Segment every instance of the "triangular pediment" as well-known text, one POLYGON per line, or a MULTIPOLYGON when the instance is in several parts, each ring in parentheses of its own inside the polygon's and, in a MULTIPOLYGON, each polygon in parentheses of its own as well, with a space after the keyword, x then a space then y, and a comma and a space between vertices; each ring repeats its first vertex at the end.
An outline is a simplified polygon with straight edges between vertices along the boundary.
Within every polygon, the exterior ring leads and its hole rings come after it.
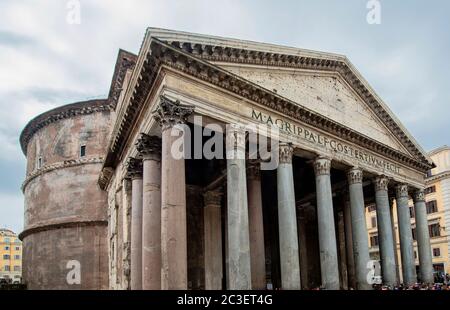
POLYGON ((129 96, 132 102, 123 109, 127 119, 123 118, 117 128, 111 148, 120 150, 129 129, 127 125, 137 112, 136 106, 140 106, 155 78, 159 66, 163 64, 237 94, 257 103, 343 138, 418 169, 423 172, 431 168, 433 164, 424 151, 348 60, 345 56, 270 44, 217 37, 153 28, 148 28, 131 80, 129 96))
POLYGON ((338 74, 319 72, 315 72, 292 70, 276 68, 256 68, 249 66, 237 66, 222 64, 221 67, 241 77, 278 94, 292 101, 339 123, 383 144, 387 145, 398 151, 411 156, 407 150, 393 134, 382 122, 374 112, 342 78, 338 74))

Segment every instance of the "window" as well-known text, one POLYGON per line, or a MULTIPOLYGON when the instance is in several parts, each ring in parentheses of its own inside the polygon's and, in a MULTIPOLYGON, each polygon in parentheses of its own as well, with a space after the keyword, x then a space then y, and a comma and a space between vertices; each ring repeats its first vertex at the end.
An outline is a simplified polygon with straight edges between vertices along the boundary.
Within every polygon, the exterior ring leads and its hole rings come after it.
POLYGON ((14 271, 19 272, 17 271, 21 271, 21 267, 19 266, 14 266, 14 271))
POLYGON ((42 166, 42 157, 39 157, 38 160, 37 164, 37 168, 40 169, 42 166))
POLYGON ((16 246, 15 249, 16 251, 20 251, 20 247, 18 246, 16 246))
POLYGON ((9 260, 10 259, 10 255, 6 254, 4 255, 3 256, 4 261, 5 260, 9 260))
POLYGON ((4 267, 4 271, 10 271, 10 266, 9 265, 5 265, 4 267))
POLYGON ((414 207, 409 207, 410 215, 411 218, 414 218, 415 216, 414 211, 414 207))
POLYGON ((413 240, 417 240, 416 237, 416 228, 412 228, 412 234, 413 240))
POLYGON ((86 146, 84 145, 83 144, 80 148, 80 157, 82 157, 86 156, 86 146))
POLYGON ((9 246, 5 246, 5 248, 4 249, 8 251, 10 248, 9 246))
POLYGON ((368 211, 370 212, 372 212, 376 211, 376 205, 371 205, 368 207, 368 211))
POLYGON ((377 217, 373 216, 371 218, 371 226, 372 228, 376 228, 377 227, 377 223, 376 218, 377 217))
POLYGON ((425 190, 425 194, 435 193, 436 191, 436 186, 432 185, 434 186, 427 187, 425 190))
POLYGON ((4 240, 5 243, 10 243, 10 238, 9 237, 5 237, 4 240))
POLYGON ((435 213, 438 212, 437 203, 437 201, 435 200, 431 201, 430 201, 426 203, 427 214, 435 213))
POLYGON ((14 259, 16 260, 20 260, 20 255, 14 255, 14 259))
POLYGON ((439 257, 440 255, 440 248, 433 248, 433 256, 435 257, 439 257))
POLYGON ((440 235, 440 225, 438 224, 431 224, 433 225, 429 225, 429 231, 430 237, 439 237, 440 235))
POLYGON ((370 236, 370 246, 373 247, 377 246, 379 245, 378 240, 378 235, 372 235, 374 236, 370 236))
POLYGON ((414 258, 417 259, 417 253, 418 252, 414 251, 414 258))

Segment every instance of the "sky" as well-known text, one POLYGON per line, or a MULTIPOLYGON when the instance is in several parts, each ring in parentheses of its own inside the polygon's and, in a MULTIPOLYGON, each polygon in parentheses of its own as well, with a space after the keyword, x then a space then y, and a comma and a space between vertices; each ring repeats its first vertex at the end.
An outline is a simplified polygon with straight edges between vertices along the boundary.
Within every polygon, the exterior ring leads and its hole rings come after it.
POLYGON ((367 7, 369 0, 273 0, 197 0, 160 1, 136 0, 0 0, 0 226, 19 232, 23 231, 23 195, 20 188, 25 176, 25 157, 20 149, 19 136, 22 129, 31 118, 52 108, 81 100, 106 97, 108 92, 119 47, 137 54, 147 27, 156 27, 279 44, 346 55, 364 77, 426 151, 450 143, 448 124, 450 117, 450 1, 442 0, 388 0, 379 0, 381 17, 378 24, 368 23, 367 16, 373 10, 367 7), (80 5, 79 23, 74 14, 74 2, 80 5))

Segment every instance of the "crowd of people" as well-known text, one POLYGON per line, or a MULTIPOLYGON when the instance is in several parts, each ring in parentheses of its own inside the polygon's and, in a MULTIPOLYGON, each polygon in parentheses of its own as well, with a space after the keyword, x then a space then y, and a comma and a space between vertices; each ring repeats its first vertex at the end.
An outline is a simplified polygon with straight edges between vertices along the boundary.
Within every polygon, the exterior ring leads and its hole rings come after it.
POLYGON ((375 285, 372 287, 376 290, 450 290, 450 286, 446 284, 440 283, 431 284, 419 283, 415 283, 417 284, 407 286, 402 284, 398 286, 377 285, 375 285))

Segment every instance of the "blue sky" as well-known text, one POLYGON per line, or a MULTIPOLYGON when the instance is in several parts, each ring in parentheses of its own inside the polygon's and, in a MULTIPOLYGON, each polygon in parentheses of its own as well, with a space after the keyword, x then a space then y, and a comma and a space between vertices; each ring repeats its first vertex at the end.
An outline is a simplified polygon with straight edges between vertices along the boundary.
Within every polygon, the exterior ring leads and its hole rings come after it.
POLYGON ((68 12, 66 0, 0 0, 0 142, 2 146, 0 154, 0 227, 6 227, 19 232, 23 229, 23 198, 20 188, 25 172, 25 159, 18 142, 20 132, 30 118, 51 108, 83 99, 103 97, 107 95, 116 56, 120 47, 137 54, 147 26, 151 26, 280 44, 303 48, 345 54, 424 148, 428 150, 450 143, 448 124, 450 117, 450 2, 445 0, 421 1, 381 0, 381 25, 371 25, 366 22, 368 0, 297 0, 289 1, 247 0, 197 1, 81 0, 81 24, 68 24, 66 20, 68 12))

